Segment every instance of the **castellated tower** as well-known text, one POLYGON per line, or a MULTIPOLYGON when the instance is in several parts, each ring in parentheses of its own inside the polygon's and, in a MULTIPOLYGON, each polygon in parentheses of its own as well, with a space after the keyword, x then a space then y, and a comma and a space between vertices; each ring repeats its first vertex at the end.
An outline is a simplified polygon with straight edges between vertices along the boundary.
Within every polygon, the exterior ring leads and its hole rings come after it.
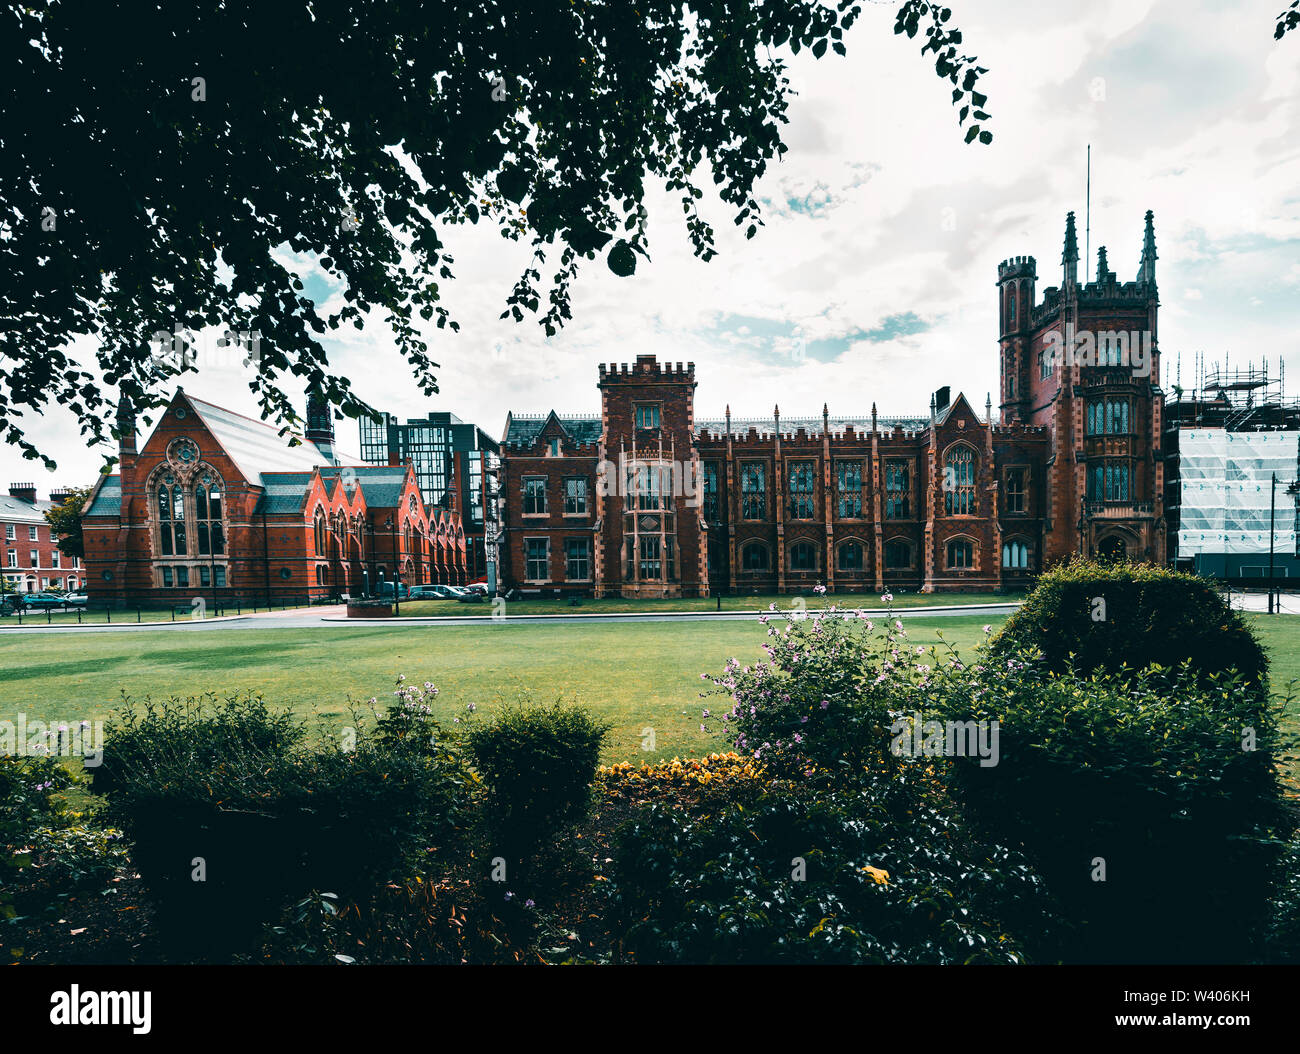
POLYGON ((1047 427, 1052 441, 1043 483, 1048 497, 1044 560, 1048 563, 1078 550, 1093 556, 1127 557, 1163 563, 1166 557, 1160 439, 1163 428, 1157 326, 1156 253, 1153 212, 1147 211, 1137 278, 1121 283, 1110 269, 1106 247, 1099 248, 1095 281, 1080 284, 1078 241, 1074 213, 1067 214, 1062 259, 1062 283, 1044 290, 1042 302, 1035 300, 1036 265, 1033 257, 1015 257, 998 265, 1002 421, 1047 427))
POLYGON ((708 596, 705 534, 699 504, 700 469, 694 434, 695 364, 659 363, 654 355, 641 355, 634 364, 600 364, 598 386, 601 393, 601 461, 612 468, 619 485, 597 489, 599 535, 597 595, 617 592, 625 596, 708 596))

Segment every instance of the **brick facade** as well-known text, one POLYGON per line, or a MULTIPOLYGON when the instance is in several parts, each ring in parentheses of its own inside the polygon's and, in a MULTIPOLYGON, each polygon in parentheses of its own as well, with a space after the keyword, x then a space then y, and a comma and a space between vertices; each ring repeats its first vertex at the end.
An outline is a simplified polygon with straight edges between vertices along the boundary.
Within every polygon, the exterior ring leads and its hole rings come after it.
POLYGON ((990 399, 981 417, 961 394, 950 401, 946 387, 933 394, 928 418, 839 417, 782 421, 779 407, 764 421, 696 421, 694 365, 660 363, 653 355, 599 368, 600 418, 509 415, 502 441, 503 582, 518 589, 628 596, 682 596, 799 591, 821 583, 838 592, 999 590, 1023 588, 1040 569, 1079 550, 1164 563, 1164 522, 1154 229, 1148 212, 1138 280, 1120 285, 1100 249, 1097 282, 1080 285, 1073 215, 1067 217, 1062 283, 1036 302, 1036 262, 1019 256, 998 267, 1002 423, 994 423, 990 399))
POLYGON ((87 589, 92 602, 123 606, 179 604, 200 596, 220 606, 257 602, 300 602, 373 592, 380 581, 465 583, 465 536, 455 510, 425 509, 411 466, 375 466, 347 463, 335 454, 327 413, 308 413, 309 431, 294 445, 270 426, 198 400, 178 390, 146 443, 136 451, 134 418, 127 405, 118 420, 120 473, 99 478, 83 516, 87 589))
POLYGON ((80 559, 67 556, 60 551, 44 513, 68 495, 66 491, 53 493, 49 501, 37 500, 35 484, 26 483, 10 484, 7 496, 0 496, 0 571, 10 590, 29 594, 51 588, 77 591, 85 585, 85 570, 80 559))

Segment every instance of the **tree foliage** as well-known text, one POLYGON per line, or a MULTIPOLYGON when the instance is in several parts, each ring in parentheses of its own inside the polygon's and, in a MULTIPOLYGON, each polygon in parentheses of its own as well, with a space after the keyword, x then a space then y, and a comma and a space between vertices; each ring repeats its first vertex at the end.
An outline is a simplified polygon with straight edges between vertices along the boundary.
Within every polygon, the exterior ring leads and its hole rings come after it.
MULTIPOLYGON (((282 380, 290 373, 353 418, 369 410, 331 370, 320 338, 382 318, 426 395, 437 391, 426 323, 457 330, 442 295, 455 270, 443 236, 455 225, 486 223, 534 251, 505 304, 505 317, 537 316, 549 334, 570 319, 570 289, 581 261, 601 257, 616 274, 628 276, 648 253, 646 191, 662 184, 679 197, 694 252, 705 261, 716 255, 714 231, 699 209, 710 184, 750 238, 762 223, 753 186, 784 151, 789 53, 846 54, 844 38, 862 10, 855 0, 711 0, 414 2, 410 0, 297 0, 136 6, 116 0, 0 4, 0 408, 0 435, 53 466, 23 433, 23 415, 58 403, 77 416, 84 436, 101 443, 117 389, 144 413, 163 404, 165 385, 194 362, 161 360, 149 345, 156 332, 256 334, 246 365, 263 414, 286 427, 298 421, 282 380), (343 284, 343 306, 327 311, 309 295, 292 259, 306 259, 343 284)), ((904 0, 893 31, 922 40, 939 76, 949 81, 967 141, 989 142, 979 76, 946 7, 904 0)))
POLYGON ((51 534, 61 552, 68 557, 84 558, 85 554, 81 520, 85 504, 89 497, 91 488, 87 487, 72 488, 64 501, 45 511, 44 516, 51 529, 51 534))

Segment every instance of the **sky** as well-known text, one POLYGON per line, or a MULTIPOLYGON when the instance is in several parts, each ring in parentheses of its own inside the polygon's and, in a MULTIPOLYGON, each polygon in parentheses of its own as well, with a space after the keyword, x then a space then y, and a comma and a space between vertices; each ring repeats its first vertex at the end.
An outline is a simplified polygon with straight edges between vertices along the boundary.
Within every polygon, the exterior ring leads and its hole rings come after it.
MULTIPOLYGON (((650 197, 650 255, 630 278, 617 278, 598 258, 580 272, 573 291, 573 321, 552 339, 528 316, 521 324, 498 319, 528 251, 503 241, 492 227, 459 227, 446 234, 458 277, 442 289, 461 332, 428 331, 441 393, 431 401, 420 394, 381 319, 325 344, 332 366, 374 407, 408 417, 445 409, 499 437, 507 412, 598 414, 597 365, 648 354, 696 365, 696 417, 768 417, 777 403, 784 418, 868 414, 875 402, 882 416, 925 416, 931 391, 946 384, 980 409, 997 386, 996 272, 999 261, 1022 254, 1038 259, 1038 289, 1059 284, 1065 213, 1075 210, 1083 249, 1087 145, 1092 147, 1091 251, 1080 276, 1095 276, 1097 247, 1104 246, 1121 282, 1136 278, 1146 209, 1155 212, 1163 382, 1191 385, 1193 353, 1237 365, 1300 361, 1295 344, 1300 325, 1300 31, 1276 43, 1271 33, 1282 0, 1234 3, 1160 0, 953 2, 953 20, 964 32, 963 48, 984 64, 992 145, 965 145, 946 83, 914 42, 891 32, 897 3, 870 4, 846 40, 848 57, 792 56, 789 74, 795 91, 784 136, 790 152, 758 184, 766 225, 747 242, 720 202, 705 200, 720 252, 709 264, 694 259, 677 200, 662 193, 650 197)), ((0 448, 0 483, 35 480, 43 498, 52 487, 93 482, 102 451, 86 449, 72 416, 53 410, 29 421, 29 435, 59 463, 54 473, 0 448)), ((259 412, 236 363, 217 361, 182 379, 187 392, 253 417, 259 412)), ((341 287, 298 260, 308 293, 328 303, 341 287)), ((336 423, 342 448, 358 449, 355 421, 336 423)))

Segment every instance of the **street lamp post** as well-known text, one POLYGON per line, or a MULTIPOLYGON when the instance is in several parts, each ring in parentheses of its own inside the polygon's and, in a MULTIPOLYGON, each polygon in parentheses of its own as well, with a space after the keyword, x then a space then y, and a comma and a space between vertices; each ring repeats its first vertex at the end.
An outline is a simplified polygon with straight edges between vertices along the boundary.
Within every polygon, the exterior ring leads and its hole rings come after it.
POLYGON ((401 582, 396 533, 393 529, 395 523, 391 515, 386 518, 384 526, 390 533, 394 565, 394 578, 393 582, 394 592, 394 615, 400 615, 400 588, 401 582))

